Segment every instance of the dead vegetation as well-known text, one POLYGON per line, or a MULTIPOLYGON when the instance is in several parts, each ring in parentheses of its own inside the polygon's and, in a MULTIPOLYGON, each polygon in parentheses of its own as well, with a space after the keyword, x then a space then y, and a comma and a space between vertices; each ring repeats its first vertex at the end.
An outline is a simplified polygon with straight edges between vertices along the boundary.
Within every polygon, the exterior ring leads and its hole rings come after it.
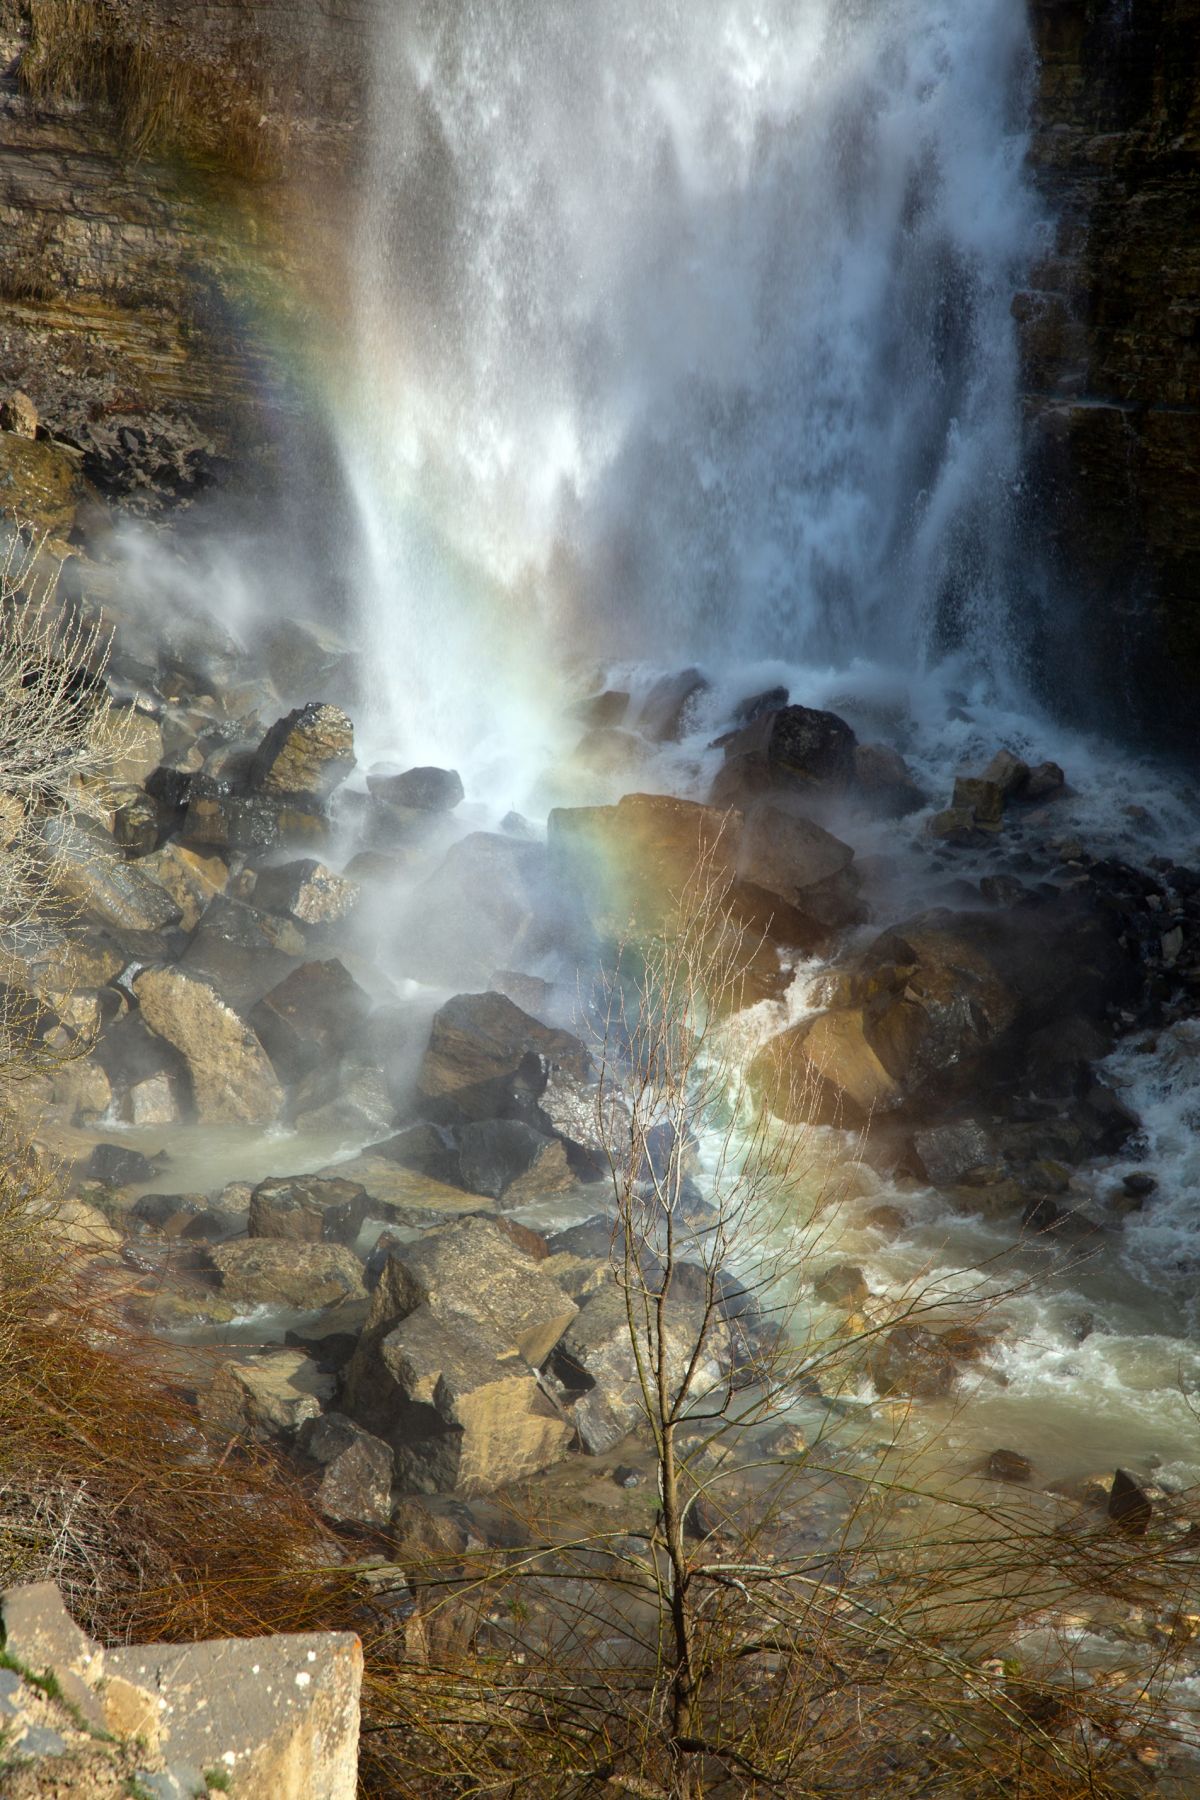
POLYGON ((97 104, 107 109, 123 144, 132 156, 179 155, 220 172, 260 181, 280 172, 287 134, 272 96, 264 45, 249 35, 228 56, 206 55, 180 27, 161 24, 136 0, 3 0, 0 22, 29 33, 20 68, 22 86, 35 100, 97 104))

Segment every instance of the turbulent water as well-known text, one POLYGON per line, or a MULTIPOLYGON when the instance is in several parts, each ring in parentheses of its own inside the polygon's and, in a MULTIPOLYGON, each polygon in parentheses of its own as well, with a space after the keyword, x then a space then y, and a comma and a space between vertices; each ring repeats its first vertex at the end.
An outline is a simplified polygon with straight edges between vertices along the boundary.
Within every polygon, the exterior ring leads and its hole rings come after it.
POLYGON ((778 657, 794 664, 842 664, 863 652, 908 669, 960 648, 998 679, 1010 674, 1011 521, 1018 475, 1012 298, 1037 228, 1023 167, 1028 40, 1021 0, 598 0, 593 5, 496 3, 388 8, 381 14, 361 211, 352 245, 352 333, 335 423, 354 506, 366 628, 388 672, 374 696, 394 736, 464 759, 490 739, 528 740, 545 669, 566 654, 646 661, 778 657))

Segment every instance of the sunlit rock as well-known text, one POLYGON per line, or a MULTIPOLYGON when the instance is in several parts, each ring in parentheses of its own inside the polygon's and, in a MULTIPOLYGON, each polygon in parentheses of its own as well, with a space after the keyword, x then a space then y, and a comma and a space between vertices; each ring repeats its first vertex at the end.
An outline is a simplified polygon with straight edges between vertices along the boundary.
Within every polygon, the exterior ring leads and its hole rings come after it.
POLYGON ((270 1177, 255 1188, 251 1196, 247 1229, 250 1238, 267 1238, 303 1242, 329 1242, 353 1245, 368 1212, 368 1195, 359 1183, 315 1176, 270 1177))
POLYGON ((312 701, 277 721, 268 731, 254 755, 247 778, 250 788, 269 797, 301 796, 320 803, 330 795, 355 765, 353 724, 339 707, 312 701))
POLYGON ((222 1299, 254 1305, 284 1305, 304 1309, 319 1309, 362 1298, 365 1292, 360 1262, 347 1247, 336 1244, 258 1238, 219 1245, 210 1252, 212 1264, 219 1276, 222 1299))
POLYGON ((285 1096, 262 1043, 246 1021, 224 1001, 210 983, 178 969, 150 969, 137 976, 133 984, 145 1026, 179 1051, 187 1065, 197 1117, 205 1123, 272 1124, 281 1116, 285 1096))
POLYGON ((314 1360, 297 1350, 283 1349, 255 1358, 222 1359, 209 1386, 201 1391, 197 1402, 201 1420, 210 1430, 224 1435, 241 1434, 257 1440, 295 1437, 305 1423, 319 1417, 323 1406, 333 1398, 335 1384, 333 1376, 321 1372, 314 1360))
POLYGON ((347 918, 359 900, 361 890, 356 883, 338 875, 315 859, 300 859, 259 871, 253 896, 257 907, 287 915, 300 925, 310 927, 333 925, 347 918))
POLYGON ((369 998, 340 961, 305 962, 269 991, 249 1014, 249 1019, 280 1077, 291 1084, 315 1070, 330 1067, 359 1039, 369 1007, 369 998))

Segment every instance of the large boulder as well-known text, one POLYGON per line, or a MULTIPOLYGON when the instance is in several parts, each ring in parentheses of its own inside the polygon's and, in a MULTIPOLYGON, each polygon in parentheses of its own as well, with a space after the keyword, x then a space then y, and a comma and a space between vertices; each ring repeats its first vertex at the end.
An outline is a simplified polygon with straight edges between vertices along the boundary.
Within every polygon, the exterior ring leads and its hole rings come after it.
POLYGON ((260 793, 241 794, 227 792, 205 777, 195 779, 189 783, 180 834, 185 843, 202 851, 258 855, 286 848, 311 848, 323 845, 329 834, 328 819, 313 797, 260 793))
POLYGON ((880 1059, 868 1039, 863 1009, 849 1008, 814 1015, 769 1041, 751 1064, 749 1082, 775 1116, 793 1122, 817 1122, 848 1127, 860 1127, 874 1117, 894 1110, 903 1103, 904 1089, 880 1059))
POLYGON ((759 801, 747 815, 738 840, 736 867, 739 885, 781 915, 772 927, 773 936, 807 944, 864 918, 852 849, 799 812, 787 799, 759 801))
POLYGON ((361 891, 358 884, 335 873, 320 862, 311 858, 292 861, 267 868, 258 874, 254 892, 256 906, 288 917, 298 925, 309 928, 320 928, 339 924, 349 916, 358 902, 361 891))
POLYGON ((772 788, 805 793, 841 794, 854 782, 856 737, 851 727, 834 713, 792 705, 764 713, 725 741, 725 762, 715 778, 709 797, 712 806, 744 806, 772 788))
POLYGON ((483 1492, 547 1466, 565 1452, 571 1428, 541 1388, 535 1372, 577 1313, 576 1305, 494 1221, 475 1216, 392 1252, 381 1274, 360 1343, 346 1372, 343 1404, 350 1415, 396 1448, 399 1482, 420 1491, 483 1492))
POLYGON ((372 795, 387 805, 420 812, 437 813, 450 812, 462 802, 466 794, 458 772, 435 767, 417 767, 402 772, 381 768, 373 768, 367 775, 367 786, 372 795))
POLYGON ((257 748, 247 776, 250 790, 271 797, 301 796, 322 804, 355 766, 353 724, 339 707, 312 701, 274 723, 257 748))
POLYGON ((366 1191, 359 1183, 311 1175, 267 1178, 252 1191, 247 1229, 250 1237, 280 1239, 301 1242, 329 1242, 353 1245, 367 1216, 369 1203, 366 1191))
POLYGON ((333 1398, 335 1382, 330 1374, 321 1372, 314 1360, 297 1349, 282 1349, 259 1357, 222 1360, 209 1386, 199 1396, 199 1415, 208 1428, 226 1435, 245 1435, 260 1441, 278 1437, 293 1439, 307 1421, 319 1418, 323 1406, 333 1398))
POLYGON ((656 742, 676 741, 682 736, 689 711, 696 700, 709 689, 710 683, 698 668, 690 667, 681 671, 663 676, 654 683, 642 702, 636 717, 636 726, 642 736, 656 742))
POLYGON ((859 799, 870 813, 880 818, 900 818, 919 810, 925 803, 925 794, 900 753, 891 746, 879 743, 857 744, 854 753, 855 787, 859 799))
POLYGON ((318 1509, 335 1522, 368 1525, 386 1524, 391 1515, 394 1455, 391 1447, 339 1412, 328 1412, 301 1431, 301 1445, 306 1455, 322 1467, 323 1473, 315 1498, 318 1509))
POLYGON ((448 1001, 435 1015, 416 1087, 421 1108, 431 1119, 454 1124, 480 1119, 516 1118, 546 1128, 537 1108, 551 1078, 561 1074, 576 1088, 585 1087, 593 1078, 591 1059, 582 1042, 568 1032, 544 1025, 499 993, 463 994, 448 1001))
POLYGON ((209 980, 232 1005, 249 1007, 285 977, 308 952, 305 937, 293 922, 224 895, 214 898, 205 911, 178 965, 190 974, 209 980))
POLYGON ((502 833, 474 832, 452 845, 439 867, 416 888, 397 919, 397 943, 407 972, 421 979, 440 982, 465 979, 484 983, 493 969, 536 959, 562 942, 564 927, 560 902, 551 879, 545 846, 502 833))
POLYGON ((141 860, 141 871, 152 878, 173 900, 179 912, 179 923, 182 929, 190 932, 195 928, 210 901, 225 891, 229 876, 228 866, 222 857, 190 850, 180 843, 171 842, 141 860))
POLYGON ((342 1245, 273 1239, 249 1239, 218 1245, 208 1253, 218 1275, 223 1299, 250 1305, 277 1305, 315 1311, 365 1296, 362 1266, 350 1250, 342 1245))
POLYGON ((247 1022, 221 998, 211 984, 179 969, 163 968, 144 970, 132 983, 144 1025, 180 1053, 187 1067, 197 1116, 202 1123, 267 1125, 275 1123, 283 1112, 284 1094, 263 1045, 247 1022))
POLYGON ((248 1017, 279 1075, 291 1084, 321 1067, 328 1067, 361 1042, 370 1003, 367 996, 339 960, 330 960, 296 967, 253 1008, 248 1017))
POLYGON ((676 931, 708 894, 727 895, 735 878, 740 820, 726 811, 667 796, 631 794, 614 806, 556 809, 549 816, 546 839, 553 868, 573 884, 596 932, 609 939, 676 931))
POLYGON ((158 933, 178 924, 183 912, 171 894, 147 871, 144 864, 125 862, 113 837, 100 823, 81 814, 49 818, 41 830, 53 861, 56 884, 92 919, 120 929, 158 933))
POLYGON ((465 1188, 513 1207, 571 1188, 575 1180, 563 1143, 518 1119, 491 1119, 468 1122, 455 1132, 459 1178, 465 1188))
MULTIPOLYGON (((647 1415, 624 1290, 610 1282, 586 1299, 575 1321, 567 1328, 554 1351, 550 1365, 569 1402, 569 1412, 581 1447, 589 1454, 603 1454, 615 1446, 647 1415)), ((667 1377, 674 1396, 688 1374, 706 1324, 703 1306, 669 1298, 664 1312, 667 1377)), ((710 1317, 706 1342, 696 1361, 689 1392, 698 1402, 723 1390, 722 1368, 728 1357, 727 1327, 710 1317)), ((657 1344, 651 1332, 640 1346, 644 1365, 652 1367, 657 1344)), ((642 1317, 635 1301, 635 1321, 642 1317)))

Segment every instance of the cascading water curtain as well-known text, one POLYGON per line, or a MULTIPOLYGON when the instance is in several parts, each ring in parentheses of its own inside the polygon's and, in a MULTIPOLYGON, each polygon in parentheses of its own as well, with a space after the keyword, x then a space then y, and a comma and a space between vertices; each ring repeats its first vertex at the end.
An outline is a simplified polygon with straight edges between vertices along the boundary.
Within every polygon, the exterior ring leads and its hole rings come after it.
POLYGON ((382 8, 364 190, 351 255, 354 325, 336 423, 357 515, 355 555, 377 667, 376 710, 399 749, 454 758, 529 735, 547 667, 565 655, 671 662, 719 656, 839 663, 862 654, 912 668, 955 646, 998 674, 1004 665, 1006 520, 1017 469, 1016 353, 1010 306, 1037 224, 1023 169, 1030 48, 1021 0, 547 0, 382 8))

